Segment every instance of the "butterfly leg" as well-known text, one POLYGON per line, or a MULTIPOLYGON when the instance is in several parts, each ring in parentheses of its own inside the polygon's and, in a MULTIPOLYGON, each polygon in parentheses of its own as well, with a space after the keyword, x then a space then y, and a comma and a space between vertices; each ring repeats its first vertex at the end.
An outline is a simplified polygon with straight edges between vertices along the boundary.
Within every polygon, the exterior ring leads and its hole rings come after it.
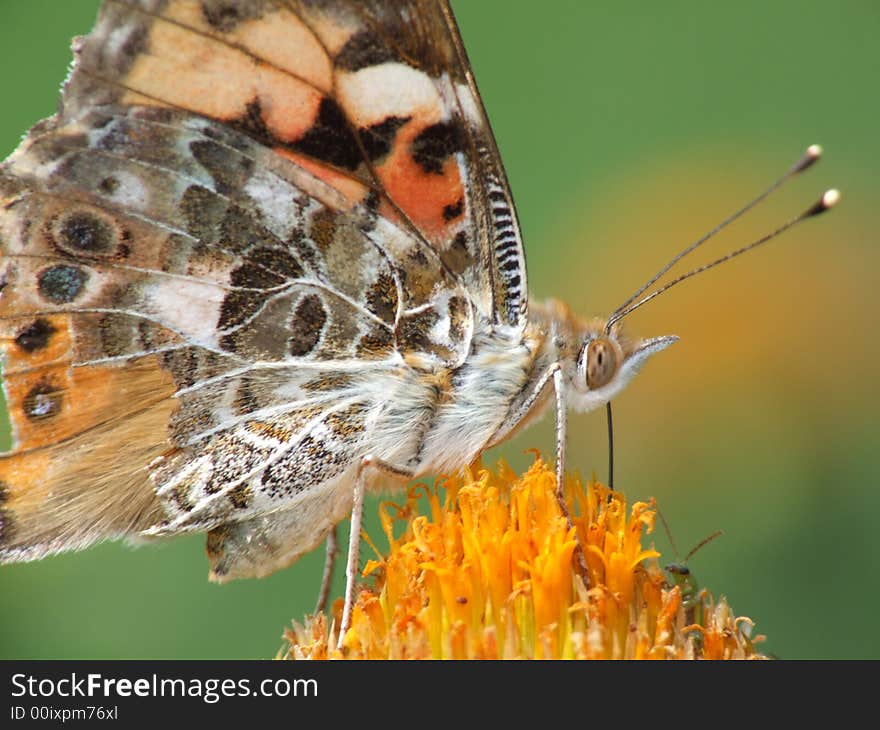
POLYGON ((369 455, 362 458, 357 473, 350 523, 349 546, 346 567, 346 584, 343 614, 339 630, 337 648, 342 647, 344 637, 350 626, 354 597, 355 581, 358 575, 360 535, 362 522, 363 504, 366 482, 366 470, 371 467, 399 477, 410 478, 415 475, 412 471, 395 467, 369 455))
POLYGON ((316 614, 323 613, 326 607, 331 587, 336 558, 338 553, 337 529, 335 525, 326 538, 326 553, 321 585, 317 603, 314 613, 316 614))
MULTIPOLYGON (((569 530, 574 525, 565 499, 564 487, 565 481, 565 455, 567 431, 567 406, 565 396, 565 385, 561 368, 557 368, 553 373, 554 390, 556 397, 556 448, 557 462, 556 466, 557 484, 556 495, 561 512, 565 516, 569 530)), ((574 555, 578 572, 586 588, 590 586, 589 575, 584 552, 582 545, 577 540, 574 555)))
POLYGON ((606 414, 608 438, 608 447, 609 451, 608 460, 608 486, 610 490, 614 491, 614 453, 613 430, 613 423, 611 402, 606 403, 606 414))

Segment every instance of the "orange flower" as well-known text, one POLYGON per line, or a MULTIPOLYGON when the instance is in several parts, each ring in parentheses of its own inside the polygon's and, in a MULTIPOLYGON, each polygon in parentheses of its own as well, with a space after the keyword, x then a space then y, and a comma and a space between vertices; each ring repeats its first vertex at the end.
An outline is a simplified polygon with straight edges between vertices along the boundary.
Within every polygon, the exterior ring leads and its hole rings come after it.
POLYGON ((735 616, 723 598, 716 602, 706 590, 682 600, 682 586, 670 584, 659 567, 657 550, 643 547, 643 539, 655 527, 653 503, 637 502, 628 510, 624 497, 593 481, 584 486, 577 476, 566 479, 566 494, 574 526, 569 528, 556 500, 554 472, 539 458, 520 478, 504 462, 494 471, 481 469, 462 478, 445 478, 432 489, 420 484, 410 489, 405 504, 384 503, 380 515, 389 548, 382 559, 368 561, 363 572, 371 584, 360 588, 342 651, 336 649, 335 628, 340 620, 341 600, 336 603, 332 625, 324 615, 313 616, 287 630, 286 658, 452 659, 569 659, 763 658, 753 646, 764 637, 749 638, 753 622, 735 616), (584 547, 590 582, 588 590, 572 564, 577 541, 584 547), (419 497, 427 497, 427 514, 418 514, 419 497))

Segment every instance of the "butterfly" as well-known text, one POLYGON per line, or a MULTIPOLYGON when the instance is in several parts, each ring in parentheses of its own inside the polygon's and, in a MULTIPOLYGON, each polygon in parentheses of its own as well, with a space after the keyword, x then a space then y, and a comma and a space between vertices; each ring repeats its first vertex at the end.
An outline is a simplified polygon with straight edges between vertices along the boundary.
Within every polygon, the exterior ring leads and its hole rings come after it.
MULTIPOLYGON (((638 300, 646 285, 606 319, 581 319, 559 301, 530 302, 523 243, 509 186, 449 2, 431 0, 105 0, 92 33, 74 43, 75 60, 56 115, 36 125, 0 169, 0 350, 14 447, 0 458, 0 562, 26 561, 108 539, 148 539, 204 531, 212 580, 267 576, 318 546, 349 515, 353 524, 347 563, 346 612, 350 607, 364 493, 428 474, 457 471, 549 410, 556 410, 557 474, 563 475, 567 409, 585 412, 609 404, 651 357, 675 342, 676 337, 629 338, 619 320, 660 291, 638 300)), ((801 171, 819 156, 814 149, 789 174, 801 171)))

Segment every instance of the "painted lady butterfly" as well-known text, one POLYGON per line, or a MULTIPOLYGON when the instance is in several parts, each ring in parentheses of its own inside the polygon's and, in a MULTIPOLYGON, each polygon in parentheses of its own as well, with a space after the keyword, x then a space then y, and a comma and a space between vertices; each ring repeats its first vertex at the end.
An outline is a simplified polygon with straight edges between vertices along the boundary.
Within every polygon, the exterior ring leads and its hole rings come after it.
MULTIPOLYGON (((676 339, 628 340, 618 327, 634 297, 609 320, 581 321, 559 302, 529 303, 523 246, 507 181, 450 7, 446 0, 106 0, 93 32, 75 43, 76 60, 56 116, 37 124, 0 170, 1 314, 4 387, 13 429, 13 450, 0 459, 0 562, 22 561, 112 538, 152 537, 204 530, 213 580, 271 574, 315 547, 349 512, 357 536, 364 490, 422 474, 458 470, 556 403, 559 471, 564 468, 565 408, 585 411, 604 405, 624 387, 650 356, 676 339)), ((349 594, 357 558, 357 539, 349 551, 349 594)))

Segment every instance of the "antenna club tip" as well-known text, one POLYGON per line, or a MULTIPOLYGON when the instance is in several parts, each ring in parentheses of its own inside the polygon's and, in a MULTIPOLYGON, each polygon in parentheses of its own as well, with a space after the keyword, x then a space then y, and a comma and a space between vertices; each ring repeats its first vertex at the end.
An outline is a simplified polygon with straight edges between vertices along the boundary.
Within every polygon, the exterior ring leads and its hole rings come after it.
POLYGON ((830 209, 839 202, 841 195, 837 189, 830 189, 823 194, 821 198, 817 201, 808 209, 804 213, 802 218, 810 217, 819 215, 830 209))
POLYGON ((810 168, 819 160, 823 153, 821 146, 817 144, 813 144, 808 147, 803 155, 794 165, 789 172, 789 175, 800 173, 810 168))
POLYGON ((831 208, 837 204, 840 200, 841 194, 838 189, 830 189, 824 193, 821 200, 823 206, 826 210, 831 208))

